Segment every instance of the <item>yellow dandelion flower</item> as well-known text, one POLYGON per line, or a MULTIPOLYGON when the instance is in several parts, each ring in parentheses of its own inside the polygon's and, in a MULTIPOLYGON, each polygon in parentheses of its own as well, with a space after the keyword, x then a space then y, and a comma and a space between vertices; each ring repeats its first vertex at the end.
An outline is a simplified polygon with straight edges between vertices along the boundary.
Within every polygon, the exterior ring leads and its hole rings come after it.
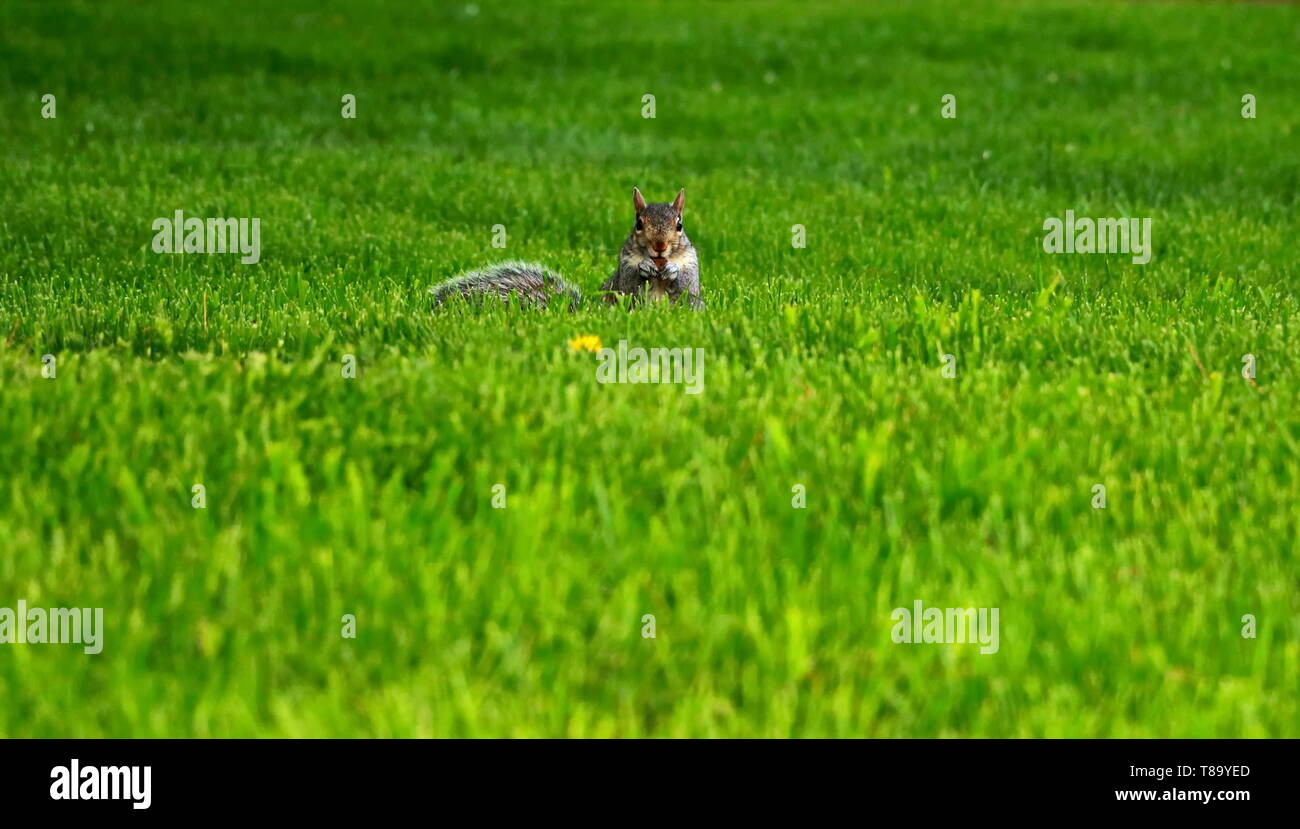
POLYGON ((602 347, 602 343, 600 337, 596 335, 580 335, 570 340, 569 345, 573 351, 581 351, 585 350, 594 353, 599 351, 602 347))

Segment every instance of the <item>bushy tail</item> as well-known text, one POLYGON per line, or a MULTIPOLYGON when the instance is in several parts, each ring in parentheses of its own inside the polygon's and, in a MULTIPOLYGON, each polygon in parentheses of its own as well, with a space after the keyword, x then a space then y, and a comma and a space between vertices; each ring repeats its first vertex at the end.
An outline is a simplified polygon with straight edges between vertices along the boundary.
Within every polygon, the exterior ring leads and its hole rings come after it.
POLYGON ((467 298, 495 296, 507 303, 512 294, 520 299, 521 304, 546 307, 552 295, 568 299, 570 309, 576 309, 581 302, 581 292, 557 274, 540 265, 516 261, 509 261, 466 273, 443 282, 430 289, 436 305, 440 305, 450 297, 459 296, 467 298))

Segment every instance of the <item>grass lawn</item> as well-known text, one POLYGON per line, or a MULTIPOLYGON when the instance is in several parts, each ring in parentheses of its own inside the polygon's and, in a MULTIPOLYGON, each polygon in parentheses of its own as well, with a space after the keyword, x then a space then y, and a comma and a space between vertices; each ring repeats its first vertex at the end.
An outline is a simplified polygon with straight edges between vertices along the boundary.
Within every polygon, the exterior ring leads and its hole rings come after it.
POLYGON ((1076 2, 453 3, 74 3, 9 0, 0 12, 0 606, 103 607, 103 647, 0 643, 0 736, 777 736, 1300 737, 1300 383, 1296 240, 1300 237, 1300 10, 1274 5, 1076 2), (631 313, 590 301, 632 225, 632 186, 661 202, 686 186, 685 226, 700 253, 705 313, 656 306, 631 313), (504 258, 541 262, 582 287, 590 300, 576 313, 430 303, 431 284, 504 258), (703 387, 597 384, 597 355, 568 343, 587 334, 607 345, 703 349, 703 387), (1152 258, 1045 253, 1044 219, 1075 216, 1151 218, 1152 258), (261 258, 153 252, 155 218, 259 217, 261 258), (894 643, 892 610, 924 606, 1000 609, 1000 646, 894 643), (342 95, 355 94, 356 118, 341 118, 342 95), (941 117, 943 95, 955 95, 957 118, 941 117))

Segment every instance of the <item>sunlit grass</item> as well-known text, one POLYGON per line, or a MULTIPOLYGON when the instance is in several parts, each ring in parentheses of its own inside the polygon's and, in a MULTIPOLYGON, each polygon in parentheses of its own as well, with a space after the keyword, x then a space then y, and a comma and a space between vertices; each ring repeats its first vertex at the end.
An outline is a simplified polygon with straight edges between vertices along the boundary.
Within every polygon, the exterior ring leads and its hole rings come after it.
POLYGON ((108 629, 97 657, 70 646, 0 645, 0 736, 638 736, 1299 736, 1300 616, 1296 254, 1300 17, 1294 8, 1188 4, 482 4, 421 12, 402 3, 211 6, 8 2, 0 10, 0 602, 103 608, 108 629), (658 202, 687 187, 686 222, 700 253, 707 312, 430 307, 430 284, 501 258, 540 261, 594 294, 629 229, 634 184, 658 202), (1122 257, 1043 254, 1041 222, 1070 208, 1079 215, 1152 217, 1155 252, 1146 267, 1122 257), (1001 649, 892 644, 890 612, 919 598, 928 606, 1000 607, 1001 649), (262 259, 152 253, 150 222, 179 209, 192 216, 261 218, 262 259), (619 344, 705 350, 704 393, 669 385, 597 385, 595 349, 619 344), (57 94, 58 118, 40 119, 42 93, 57 94), (338 117, 344 92, 357 95, 357 120, 338 117), (944 93, 958 96, 958 119, 938 117, 944 93), (1246 92, 1258 96, 1258 119, 1239 116, 1246 92), (1257 616, 1258 639, 1241 638, 1242 615, 1257 616), (41 355, 56 355, 57 378, 41 378, 41 355), (358 638, 340 637, 345 613, 356 614, 358 638), (656 94, 657 118, 641 118, 643 94, 656 94), (207 509, 191 508, 193 484, 206 486, 207 509), (1258 359, 1253 383, 1239 374, 1246 353, 1258 359), (494 224, 506 225, 507 249, 491 248, 494 224), (642 639, 643 614, 656 616, 656 639, 642 639), (1092 509, 1094 485, 1107 486, 1107 508, 1092 509))

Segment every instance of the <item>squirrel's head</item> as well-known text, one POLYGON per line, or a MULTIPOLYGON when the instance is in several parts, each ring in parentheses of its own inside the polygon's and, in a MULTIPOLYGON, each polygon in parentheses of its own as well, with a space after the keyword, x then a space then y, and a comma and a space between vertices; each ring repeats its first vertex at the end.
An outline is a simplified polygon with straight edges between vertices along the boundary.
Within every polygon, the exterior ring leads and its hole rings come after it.
POLYGON ((682 243, 684 237, 682 219, 684 203, 684 188, 680 190, 672 204, 647 204, 639 189, 634 188, 635 223, 632 236, 645 252, 662 266, 662 261, 673 254, 682 243))

